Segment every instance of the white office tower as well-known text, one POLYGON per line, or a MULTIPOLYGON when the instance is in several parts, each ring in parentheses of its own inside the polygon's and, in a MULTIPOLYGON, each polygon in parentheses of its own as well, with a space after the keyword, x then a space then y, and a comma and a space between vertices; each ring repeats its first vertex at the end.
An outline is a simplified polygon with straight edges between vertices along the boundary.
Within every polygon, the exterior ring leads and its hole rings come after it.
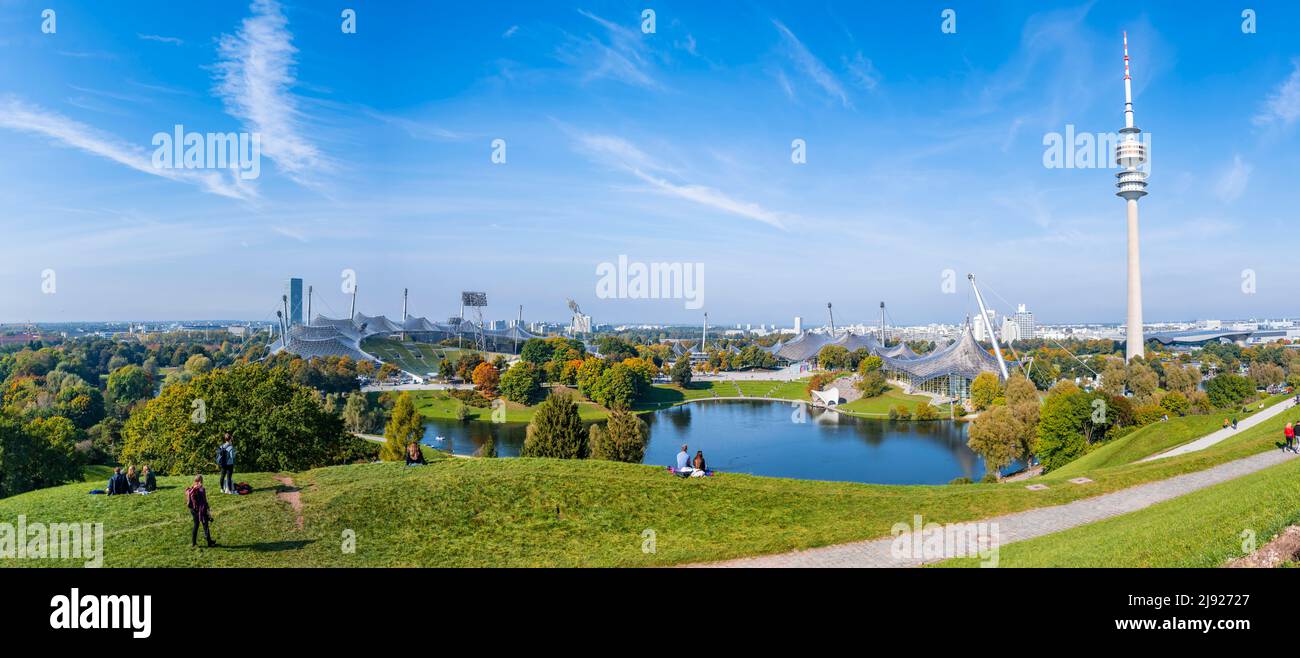
POLYGON ((1124 37, 1124 47, 1125 127, 1120 130, 1121 138, 1116 150, 1116 162, 1124 169, 1117 174, 1117 196, 1126 200, 1127 214, 1127 277, 1126 361, 1144 355, 1144 344, 1140 260, 1138 200, 1147 195, 1147 173, 1139 168, 1148 160, 1147 148, 1137 139, 1141 131, 1134 124, 1130 69, 1126 31, 1124 37))

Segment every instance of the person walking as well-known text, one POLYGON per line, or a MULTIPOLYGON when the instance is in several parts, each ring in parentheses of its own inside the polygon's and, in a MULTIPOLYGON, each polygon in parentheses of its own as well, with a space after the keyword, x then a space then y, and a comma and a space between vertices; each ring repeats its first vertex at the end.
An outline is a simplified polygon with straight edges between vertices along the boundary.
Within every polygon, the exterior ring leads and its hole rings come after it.
POLYGON ((1238 422, 1236 417, 1234 416, 1232 419, 1231 425, 1233 430, 1237 430, 1238 426, 1238 422))
POLYGON ((228 431, 224 436, 224 442, 218 450, 217 461, 220 471, 220 487, 223 494, 235 494, 235 485, 233 481, 233 474, 236 454, 231 435, 228 431))
POLYGON ((210 512, 203 483, 203 478, 201 474, 196 476, 192 486, 186 490, 186 504, 192 515, 193 524, 192 529, 192 548, 197 546, 197 533, 201 523, 208 547, 214 547, 218 544, 212 539, 209 526, 211 519, 210 512))
POLYGON ((1285 445, 1285 450, 1296 451, 1296 429, 1293 423, 1288 422, 1284 429, 1285 445))

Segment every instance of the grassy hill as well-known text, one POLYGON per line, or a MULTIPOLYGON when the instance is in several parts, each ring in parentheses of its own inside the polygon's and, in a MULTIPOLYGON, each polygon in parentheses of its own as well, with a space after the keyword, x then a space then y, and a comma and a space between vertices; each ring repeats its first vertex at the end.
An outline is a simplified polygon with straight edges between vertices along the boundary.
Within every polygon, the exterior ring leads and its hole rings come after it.
MULTIPOLYGON (((299 530, 292 505, 276 496, 286 488, 271 474, 239 474, 257 490, 247 497, 210 494, 216 519, 214 530, 221 549, 189 549, 190 520, 182 499, 189 477, 162 477, 158 494, 107 498, 86 493, 101 482, 69 484, 0 500, 0 520, 25 514, 30 522, 104 522, 106 537, 105 563, 109 566, 645 566, 713 560, 805 548, 888 535, 890 526, 918 514, 940 523, 977 519, 1031 508, 1059 504, 1187 472, 1274 448, 1282 425, 1300 412, 1290 411, 1206 450, 1154 462, 1097 469, 1086 473, 1094 482, 1076 486, 1057 473, 1036 479, 1050 488, 1031 492, 1020 483, 929 486, 895 486, 792 480, 724 473, 708 479, 678 479, 657 467, 592 461, 443 458, 426 467, 409 469, 399 464, 371 464, 335 467, 288 474, 301 495, 303 527, 299 530), (351 555, 341 550, 345 530, 355 531, 357 551, 351 555), (643 530, 655 531, 655 553, 641 552, 643 530)), ((0 566, 73 566, 53 561, 0 561, 0 566)))

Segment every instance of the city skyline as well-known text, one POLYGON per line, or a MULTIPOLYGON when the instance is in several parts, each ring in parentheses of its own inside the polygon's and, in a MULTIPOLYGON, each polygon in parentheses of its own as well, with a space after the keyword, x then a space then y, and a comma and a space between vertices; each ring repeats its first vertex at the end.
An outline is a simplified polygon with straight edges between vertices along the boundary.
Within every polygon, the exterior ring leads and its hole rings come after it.
POLYGON ((1161 320, 1295 316, 1285 285, 1293 248, 1274 238, 1294 223, 1295 122, 1300 118, 1300 55, 1283 27, 1300 17, 1300 7, 1260 3, 1258 33, 1243 33, 1239 9, 1115 4, 1048 3, 1033 13, 1006 7, 956 7, 956 33, 944 33, 937 7, 839 7, 797 12, 781 4, 726 8, 656 3, 656 31, 644 34, 640 4, 617 1, 541 7, 518 4, 490 17, 448 8, 357 7, 357 33, 343 34, 337 10, 274 1, 184 9, 150 2, 128 12, 81 2, 58 7, 58 32, 42 34, 39 3, 8 1, 0 21, 0 145, 6 149, 6 239, 0 247, 0 277, 9 288, 0 321, 272 319, 285 281, 296 276, 314 288, 319 314, 347 315, 342 273, 353 271, 365 314, 398 313, 402 288, 411 288, 411 315, 450 316, 461 290, 485 290, 503 317, 563 318, 569 296, 599 323, 698 323, 704 310, 721 326, 756 321, 821 325, 826 301, 836 302, 837 321, 871 323, 882 298, 899 324, 953 323, 977 312, 961 277, 975 271, 1001 314, 1027 302, 1041 324, 1124 323, 1124 243, 1112 198, 1114 167, 1044 167, 1050 134, 1112 134, 1119 115, 1117 42, 1128 31, 1139 67, 1133 91, 1151 136, 1157 195, 1143 202, 1144 315, 1161 320), (149 165, 155 135, 181 131, 261 133, 261 174, 255 179, 149 165), (680 299, 600 299, 597 268, 623 255, 645 262, 701 263, 707 301, 702 311, 685 308, 680 299), (791 162, 794 139, 806 146, 806 164, 791 162), (497 139, 505 141, 506 163, 492 164, 497 139), (249 69, 256 55, 270 55, 270 67, 249 69), (950 295, 944 285, 949 270, 959 281, 950 295), (58 283, 46 293, 47 270, 58 283))

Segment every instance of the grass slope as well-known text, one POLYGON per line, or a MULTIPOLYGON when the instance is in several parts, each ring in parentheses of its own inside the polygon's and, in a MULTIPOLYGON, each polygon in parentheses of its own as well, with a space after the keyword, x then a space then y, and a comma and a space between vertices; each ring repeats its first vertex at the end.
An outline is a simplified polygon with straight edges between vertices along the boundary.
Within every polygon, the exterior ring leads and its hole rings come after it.
MULTIPOLYGON (((1300 478, 1300 461, 1293 460, 1266 470, 1152 506, 1140 511, 1038 538, 1003 546, 1000 552, 999 567, 1215 567, 1244 554, 1242 533, 1247 530, 1253 531, 1257 546, 1262 546, 1288 526, 1300 523, 1300 488, 1294 485, 1300 478)), ((979 560, 956 559, 939 563, 944 567, 976 567, 979 560)))

